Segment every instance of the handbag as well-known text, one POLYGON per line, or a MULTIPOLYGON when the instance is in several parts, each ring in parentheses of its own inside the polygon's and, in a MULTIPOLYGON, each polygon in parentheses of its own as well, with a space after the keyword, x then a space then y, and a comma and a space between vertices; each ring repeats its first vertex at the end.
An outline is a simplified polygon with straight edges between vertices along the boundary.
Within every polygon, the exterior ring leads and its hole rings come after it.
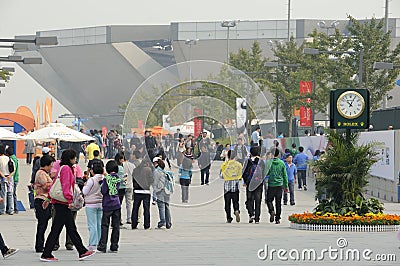
POLYGON ((74 185, 73 194, 73 210, 79 210, 83 207, 84 203, 84 199, 82 195, 82 193, 78 185, 76 184, 74 185))
POLYGON ((64 166, 62 166, 59 171, 57 177, 55 181, 51 187, 49 193, 50 197, 55 200, 62 202, 68 202, 68 201, 64 196, 60 179, 60 175, 61 171, 64 166))

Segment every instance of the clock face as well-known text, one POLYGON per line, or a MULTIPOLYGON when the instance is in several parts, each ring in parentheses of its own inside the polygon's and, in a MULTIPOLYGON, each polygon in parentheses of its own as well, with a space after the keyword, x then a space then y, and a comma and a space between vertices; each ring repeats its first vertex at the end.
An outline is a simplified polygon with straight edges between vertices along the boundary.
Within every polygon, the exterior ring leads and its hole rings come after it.
POLYGON ((346 91, 340 95, 337 101, 337 109, 340 115, 348 119, 354 119, 360 116, 363 112, 365 107, 365 103, 364 99, 361 94, 355 91, 346 91))

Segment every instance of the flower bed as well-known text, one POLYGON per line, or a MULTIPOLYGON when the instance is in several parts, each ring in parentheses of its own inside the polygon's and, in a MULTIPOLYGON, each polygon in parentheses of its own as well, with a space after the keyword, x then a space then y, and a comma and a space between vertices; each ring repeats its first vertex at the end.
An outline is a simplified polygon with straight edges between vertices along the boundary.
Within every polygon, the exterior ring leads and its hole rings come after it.
POLYGON ((348 213, 344 215, 340 215, 336 213, 326 213, 322 215, 321 213, 309 213, 308 212, 301 214, 293 214, 289 216, 289 220, 291 223, 291 228, 303 230, 332 231, 394 231, 398 229, 398 225, 400 225, 400 216, 398 215, 377 213, 379 214, 368 213, 363 216, 358 215, 354 213, 348 213))

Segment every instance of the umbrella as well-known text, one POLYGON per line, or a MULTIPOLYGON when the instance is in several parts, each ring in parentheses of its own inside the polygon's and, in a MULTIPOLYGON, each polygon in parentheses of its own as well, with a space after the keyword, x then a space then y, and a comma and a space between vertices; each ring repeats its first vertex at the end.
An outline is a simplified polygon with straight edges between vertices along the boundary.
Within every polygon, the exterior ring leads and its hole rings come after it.
POLYGON ((0 128, 0 140, 21 140, 22 138, 22 137, 15 133, 9 130, 2 128, 0 128))
POLYGON ((43 141, 60 140, 71 142, 77 142, 95 140, 95 139, 89 136, 75 130, 68 128, 65 124, 59 123, 52 123, 47 126, 43 128, 33 132, 24 137, 23 139, 30 139, 43 141))

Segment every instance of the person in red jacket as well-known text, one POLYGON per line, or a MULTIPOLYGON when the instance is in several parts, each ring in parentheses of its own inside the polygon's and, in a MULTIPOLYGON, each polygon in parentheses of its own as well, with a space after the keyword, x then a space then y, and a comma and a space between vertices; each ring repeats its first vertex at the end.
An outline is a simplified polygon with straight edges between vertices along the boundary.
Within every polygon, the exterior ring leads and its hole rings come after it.
POLYGON ((75 184, 75 179, 73 166, 76 162, 76 153, 73 149, 63 150, 60 163, 61 167, 58 177, 55 178, 54 181, 58 178, 60 179, 63 195, 67 202, 58 201, 54 199, 50 199, 55 209, 55 215, 50 234, 49 234, 42 254, 40 260, 46 262, 59 261, 51 254, 64 225, 68 234, 79 253, 79 260, 83 260, 95 254, 95 252, 86 249, 78 232, 76 226, 72 213, 73 203, 73 195, 72 190, 75 184))

